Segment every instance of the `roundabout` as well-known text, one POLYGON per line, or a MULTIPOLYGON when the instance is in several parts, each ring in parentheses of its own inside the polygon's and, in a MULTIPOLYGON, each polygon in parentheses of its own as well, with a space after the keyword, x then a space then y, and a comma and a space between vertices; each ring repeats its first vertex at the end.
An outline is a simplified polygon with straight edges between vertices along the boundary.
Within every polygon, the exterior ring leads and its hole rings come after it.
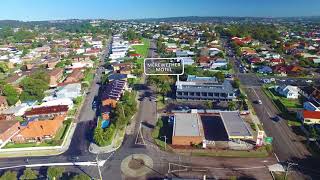
POLYGON ((144 176, 151 172, 153 167, 153 161, 150 157, 145 154, 134 154, 127 156, 121 163, 121 172, 127 176, 134 177, 139 177, 144 176))

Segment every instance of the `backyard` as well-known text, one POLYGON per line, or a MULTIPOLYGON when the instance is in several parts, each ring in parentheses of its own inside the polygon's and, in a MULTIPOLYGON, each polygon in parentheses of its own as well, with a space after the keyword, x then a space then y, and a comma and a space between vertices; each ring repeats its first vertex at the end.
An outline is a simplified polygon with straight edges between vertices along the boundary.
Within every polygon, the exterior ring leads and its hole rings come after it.
POLYGON ((273 99, 279 99, 280 101, 285 107, 290 108, 302 108, 302 105, 299 99, 289 99, 281 96, 276 92, 274 88, 268 88, 268 90, 270 93, 270 97, 273 99))
POLYGON ((150 46, 150 42, 149 40, 144 38, 143 40, 142 38, 142 41, 143 45, 137 45, 131 46, 135 49, 135 53, 143 55, 142 56, 142 58, 146 58, 148 55, 149 48, 150 46))

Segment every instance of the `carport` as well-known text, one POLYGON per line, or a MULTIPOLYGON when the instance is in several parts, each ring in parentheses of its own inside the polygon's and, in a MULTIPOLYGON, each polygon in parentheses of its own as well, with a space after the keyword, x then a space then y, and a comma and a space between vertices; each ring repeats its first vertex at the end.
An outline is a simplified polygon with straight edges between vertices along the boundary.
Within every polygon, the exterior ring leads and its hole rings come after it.
POLYGON ((220 111, 220 116, 224 125, 225 128, 228 135, 228 139, 237 141, 243 139, 253 139, 252 131, 251 129, 245 122, 241 117, 239 112, 237 111, 220 111))

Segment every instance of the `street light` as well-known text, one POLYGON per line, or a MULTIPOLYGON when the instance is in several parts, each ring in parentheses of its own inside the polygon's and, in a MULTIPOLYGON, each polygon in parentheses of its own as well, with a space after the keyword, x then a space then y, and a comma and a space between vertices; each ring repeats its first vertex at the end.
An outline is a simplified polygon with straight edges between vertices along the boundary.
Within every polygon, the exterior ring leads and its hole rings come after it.
POLYGON ((96 159, 96 161, 97 165, 100 178, 100 180, 104 180, 102 178, 101 170, 100 169, 98 155, 100 154, 97 154, 96 159))
POLYGON ((162 136, 160 137, 164 137, 165 143, 164 147, 166 152, 167 139, 167 137, 166 136, 162 136))

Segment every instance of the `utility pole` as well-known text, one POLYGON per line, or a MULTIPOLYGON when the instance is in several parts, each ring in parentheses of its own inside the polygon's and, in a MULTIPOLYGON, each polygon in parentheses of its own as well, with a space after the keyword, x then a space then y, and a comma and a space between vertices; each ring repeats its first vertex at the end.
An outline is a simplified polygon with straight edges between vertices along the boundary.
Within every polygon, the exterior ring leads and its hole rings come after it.
POLYGON ((287 176, 289 172, 291 167, 293 166, 297 166, 299 164, 289 162, 288 163, 285 174, 285 180, 287 180, 287 176))
POLYGON ((100 180, 104 180, 102 178, 101 169, 100 169, 98 155, 100 154, 97 154, 96 159, 96 161, 97 165, 100 178, 100 180))

